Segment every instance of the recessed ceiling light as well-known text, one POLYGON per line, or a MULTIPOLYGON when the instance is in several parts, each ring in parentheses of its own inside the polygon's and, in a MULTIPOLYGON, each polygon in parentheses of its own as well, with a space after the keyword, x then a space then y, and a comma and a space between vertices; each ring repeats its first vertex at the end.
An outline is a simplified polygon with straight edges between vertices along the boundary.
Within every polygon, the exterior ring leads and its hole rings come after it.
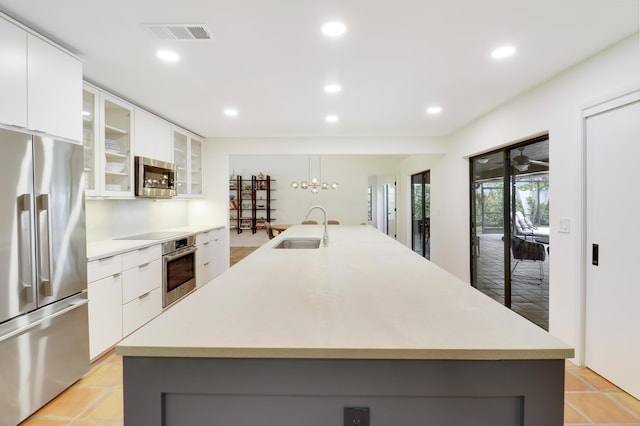
POLYGON ((166 60, 164 61, 174 62, 179 60, 180 58, 178 54, 172 51, 165 50, 161 50, 157 52, 157 56, 161 59, 166 60))
POLYGON ((334 123, 339 121, 339 117, 335 115, 330 115, 326 116, 325 120, 330 123, 334 123))
POLYGON ((503 59, 511 56, 514 55, 515 51, 516 51, 515 47, 511 46, 503 46, 493 50, 491 54, 492 58, 497 59, 503 59))
POLYGON ((428 114, 433 115, 439 114, 442 110, 443 109, 439 106, 430 106, 426 111, 428 114))
POLYGON ((322 26, 322 32, 327 36, 332 37, 336 37, 340 36, 344 34, 346 30, 346 26, 340 22, 334 21, 326 23, 322 26))
POLYGON ((341 92, 342 89, 340 85, 338 84, 328 84, 324 87, 324 91, 327 93, 337 93, 341 92))
POLYGON ((230 117, 234 117, 238 116, 238 112, 236 109, 230 108, 228 108, 223 111, 223 112, 225 116, 230 117))

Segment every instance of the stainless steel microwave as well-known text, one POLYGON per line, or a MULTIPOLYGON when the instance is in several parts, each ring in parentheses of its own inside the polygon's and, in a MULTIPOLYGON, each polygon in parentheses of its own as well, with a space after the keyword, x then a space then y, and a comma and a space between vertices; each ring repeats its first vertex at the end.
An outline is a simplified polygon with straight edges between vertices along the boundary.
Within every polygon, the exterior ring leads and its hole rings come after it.
POLYGON ((135 194, 137 197, 156 198, 169 198, 177 195, 175 176, 176 178, 176 168, 175 164, 152 159, 145 157, 135 156, 135 194))

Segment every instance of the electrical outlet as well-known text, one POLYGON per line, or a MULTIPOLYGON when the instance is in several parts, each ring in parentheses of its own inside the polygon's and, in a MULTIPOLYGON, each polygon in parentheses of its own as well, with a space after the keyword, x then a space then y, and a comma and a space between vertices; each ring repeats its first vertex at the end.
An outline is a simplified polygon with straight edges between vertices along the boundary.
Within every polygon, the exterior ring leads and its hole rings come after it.
POLYGON ((370 426, 370 412, 368 407, 344 407, 344 426, 370 426))

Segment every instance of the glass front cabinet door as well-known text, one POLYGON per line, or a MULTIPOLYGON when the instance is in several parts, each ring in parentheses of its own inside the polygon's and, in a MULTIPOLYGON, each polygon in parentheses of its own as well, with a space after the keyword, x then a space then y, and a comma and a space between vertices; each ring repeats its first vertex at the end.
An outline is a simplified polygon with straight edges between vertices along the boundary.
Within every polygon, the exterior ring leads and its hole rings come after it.
POLYGON ((203 193, 202 190, 202 148, 203 142, 195 137, 191 136, 191 169, 190 192, 192 197, 201 197, 203 193))
POLYGON ((103 152, 102 159, 103 171, 102 175, 103 181, 103 196, 121 196, 128 197, 133 196, 133 160, 132 139, 133 107, 105 93, 101 93, 101 109, 103 113, 102 133, 101 138, 103 152))
POLYGON ((188 166, 187 162, 188 156, 188 135, 174 128, 173 133, 173 161, 176 166, 176 177, 175 177, 177 193, 177 197, 187 197, 189 188, 188 183, 188 166))
POLYGON ((100 160, 99 137, 100 120, 99 107, 99 92, 95 89, 86 85, 83 90, 83 107, 82 111, 83 125, 84 166, 85 190, 86 196, 95 196, 99 195, 100 183, 100 160))

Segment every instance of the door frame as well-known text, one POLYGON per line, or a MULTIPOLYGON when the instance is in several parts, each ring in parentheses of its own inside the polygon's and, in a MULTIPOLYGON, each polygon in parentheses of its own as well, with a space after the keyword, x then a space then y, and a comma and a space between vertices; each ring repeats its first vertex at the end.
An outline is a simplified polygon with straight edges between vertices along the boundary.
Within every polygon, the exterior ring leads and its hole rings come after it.
POLYGON ((469 227, 469 265, 470 269, 471 285, 477 287, 477 266, 475 262, 476 239, 475 206, 475 191, 474 160, 488 155, 503 154, 503 172, 502 176, 503 184, 503 234, 504 242, 503 249, 504 305, 511 310, 512 298, 511 236, 513 231, 514 202, 512 193, 513 177, 511 170, 511 156, 509 152, 545 141, 550 141, 550 134, 547 132, 486 152, 469 157, 469 181, 468 185, 470 214, 469 227))
POLYGON ((389 236, 397 240, 397 203, 398 199, 397 194, 397 180, 394 175, 393 182, 384 182, 382 186, 383 192, 383 199, 382 206, 384 218, 383 221, 383 231, 389 236), (391 198, 389 192, 389 188, 393 188, 393 192, 392 196, 393 200, 393 211, 390 211, 390 205, 389 201, 391 198), (390 229, 389 218, 390 212, 393 217, 393 229, 390 229))
MULTIPOLYGON (((415 252, 414 240, 415 236, 414 221, 414 209, 415 205, 414 198, 414 183, 413 178, 417 176, 421 176, 422 195, 423 199, 421 204, 423 221, 424 221, 426 211, 425 210, 425 203, 426 185, 431 185, 431 168, 420 172, 414 173, 409 176, 410 198, 409 196, 410 208, 410 219, 411 249, 415 252)), ((422 257, 429 259, 426 255, 427 238, 425 238, 425 223, 423 222, 420 242, 422 246, 421 249, 422 257)), ((428 240, 430 240, 430 230, 429 231, 429 236, 428 240)), ((430 211, 429 213, 429 220, 430 218, 430 211)), ((430 223, 428 228, 430 229, 430 223)))
POLYGON ((581 249, 579 276, 578 301, 578 309, 577 334, 576 338, 577 342, 575 353, 575 360, 578 366, 585 367, 586 363, 587 303, 587 273, 589 252, 588 247, 587 234, 588 218, 587 209, 588 205, 587 200, 587 179, 588 175, 587 164, 587 150, 588 146, 587 129, 587 119, 598 114, 617 108, 621 107, 634 102, 640 100, 640 90, 636 89, 626 91, 622 94, 608 97, 594 104, 582 108, 581 125, 582 140, 581 147, 581 180, 582 184, 581 193, 581 234, 580 239, 581 249))

